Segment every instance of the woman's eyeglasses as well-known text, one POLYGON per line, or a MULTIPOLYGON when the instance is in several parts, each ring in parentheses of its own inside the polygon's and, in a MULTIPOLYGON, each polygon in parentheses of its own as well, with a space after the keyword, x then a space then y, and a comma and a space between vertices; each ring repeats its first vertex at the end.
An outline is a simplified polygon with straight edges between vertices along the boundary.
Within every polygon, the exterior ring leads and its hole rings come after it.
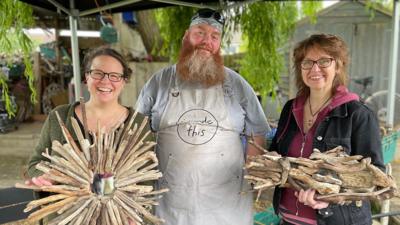
POLYGON ((213 10, 207 9, 201 9, 192 17, 191 21, 192 20, 199 18, 212 18, 214 19, 221 24, 224 25, 225 20, 223 16, 218 12, 213 10))
POLYGON ((118 82, 124 79, 124 75, 116 72, 112 72, 108 73, 104 72, 101 70, 93 69, 95 70, 90 70, 86 72, 90 75, 90 77, 96 80, 102 80, 106 75, 110 81, 113 82, 118 82))
POLYGON ((301 63, 301 67, 302 69, 307 70, 311 69, 316 63, 319 68, 325 68, 329 67, 334 59, 332 58, 321 58, 315 61, 313 60, 303 60, 301 63))

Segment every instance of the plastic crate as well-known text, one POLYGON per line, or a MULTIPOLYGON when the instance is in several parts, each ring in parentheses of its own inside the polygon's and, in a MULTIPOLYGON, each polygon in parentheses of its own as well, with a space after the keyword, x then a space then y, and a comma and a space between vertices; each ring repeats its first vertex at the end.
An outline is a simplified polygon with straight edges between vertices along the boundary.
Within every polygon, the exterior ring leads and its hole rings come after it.
POLYGON ((40 45, 39 44, 40 52, 45 58, 54 60, 55 58, 55 42, 47 42, 49 43, 45 43, 40 45))
POLYGON ((397 139, 400 135, 399 132, 393 132, 392 134, 385 136, 382 139, 382 148, 384 164, 391 163, 389 162, 393 161, 395 155, 397 144, 397 139))
POLYGON ((257 213, 254 216, 254 225, 278 225, 280 222, 280 218, 274 213, 274 209, 271 207, 270 207, 265 210, 265 211, 257 213))

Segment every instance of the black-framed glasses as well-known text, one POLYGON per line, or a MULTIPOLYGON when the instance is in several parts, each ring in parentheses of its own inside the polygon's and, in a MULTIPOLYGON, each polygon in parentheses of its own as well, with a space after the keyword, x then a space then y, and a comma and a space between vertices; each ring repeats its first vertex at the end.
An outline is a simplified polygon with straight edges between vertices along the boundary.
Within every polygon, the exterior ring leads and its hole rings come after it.
POLYGON ((95 69, 94 70, 90 70, 86 72, 90 75, 90 77, 96 80, 102 80, 106 75, 110 81, 113 82, 118 82, 124 79, 124 75, 120 73, 114 72, 107 73, 101 70, 95 69))
POLYGON ((311 69, 316 63, 319 68, 326 68, 330 66, 334 60, 334 58, 320 58, 320 59, 313 61, 315 60, 303 60, 301 63, 301 68, 305 70, 307 70, 311 69))
POLYGON ((214 19, 221 24, 224 25, 225 20, 223 16, 218 12, 210 9, 200 9, 192 18, 191 20, 193 21, 194 19, 201 18, 212 18, 214 19))

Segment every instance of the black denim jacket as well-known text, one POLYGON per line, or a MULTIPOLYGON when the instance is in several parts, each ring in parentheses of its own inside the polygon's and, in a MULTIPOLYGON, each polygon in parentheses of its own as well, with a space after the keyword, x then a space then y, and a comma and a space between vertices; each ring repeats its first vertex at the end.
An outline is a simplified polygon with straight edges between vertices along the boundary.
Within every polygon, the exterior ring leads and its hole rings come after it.
MULTIPOLYGON (((322 152, 329 150, 340 145, 344 147, 345 151, 350 155, 362 155, 365 157, 370 157, 373 164, 383 170, 384 168, 381 146, 381 142, 379 130, 379 125, 375 114, 369 108, 359 101, 350 101, 339 106, 332 110, 318 126, 313 141, 313 148, 317 148, 322 152)), ((361 207, 356 206, 354 202, 351 204, 342 206, 340 205, 331 204, 325 209, 316 211, 318 224, 323 225, 363 225, 372 223, 370 205, 368 201, 364 201, 361 207)), ((286 103, 282 111, 278 125, 277 132, 269 148, 270 151, 276 151, 285 157, 288 153, 289 147, 294 136, 299 130, 292 112, 293 99, 286 103)), ((273 203, 276 215, 278 213, 278 208, 282 192, 282 188, 276 187, 274 194, 273 203)))

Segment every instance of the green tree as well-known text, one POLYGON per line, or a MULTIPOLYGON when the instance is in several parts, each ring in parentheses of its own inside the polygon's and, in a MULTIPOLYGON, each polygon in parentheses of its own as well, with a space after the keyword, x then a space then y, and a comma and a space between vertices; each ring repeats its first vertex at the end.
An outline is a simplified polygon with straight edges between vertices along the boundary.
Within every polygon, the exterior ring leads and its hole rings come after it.
MULTIPOLYGON (((156 10, 156 19, 160 27, 160 33, 164 43, 159 54, 163 55, 167 55, 173 62, 177 59, 181 45, 182 38, 186 30, 190 24, 190 19, 196 11, 198 9, 189 7, 179 6, 174 7, 170 7, 156 10)), ((156 47, 152 49, 157 49, 156 47)))
POLYGON ((246 38, 247 51, 242 61, 240 72, 251 85, 257 91, 263 96, 272 91, 274 95, 274 87, 279 80, 281 72, 285 65, 284 56, 285 52, 280 50, 289 40, 294 31, 296 22, 300 17, 309 16, 313 22, 316 22, 316 14, 317 10, 321 9, 322 5, 320 1, 310 1, 302 2, 300 11, 296 1, 290 1, 274 2, 270 2, 259 2, 245 6, 240 18, 240 24, 243 34, 246 38))
MULTIPOLYGON (((243 39, 247 42, 245 55, 241 62, 240 72, 255 90, 264 95, 272 90, 279 78, 280 73, 283 67, 283 55, 277 50, 281 47, 289 40, 290 36, 294 30, 295 23, 299 17, 297 3, 296 1, 263 1, 237 7, 230 7, 222 12, 226 17, 226 25, 224 37, 224 41, 228 43, 232 33, 240 27, 243 35, 243 39)), ((164 40, 164 44, 162 53, 169 55, 174 62, 177 59, 182 37, 190 22, 191 17, 197 9, 179 6, 157 10, 157 20, 160 26, 161 34, 164 40)), ((320 2, 311 1, 302 3, 300 9, 301 15, 315 16, 315 12, 322 7, 320 2)))
MULTIPOLYGON (((34 78, 32 68, 32 64, 30 58, 30 54, 32 50, 32 43, 28 36, 24 32, 24 28, 33 27, 34 21, 31 7, 17 0, 0 0, 0 52, 7 54, 7 55, 22 54, 25 67, 25 72, 24 74, 28 82, 31 93, 31 101, 36 103, 36 93, 34 87, 34 78)), ((8 92, 7 79, 0 69, 0 89, 2 90, 1 97, 5 101, 6 109, 10 117, 11 116, 15 116, 16 109, 12 106, 8 92)))

